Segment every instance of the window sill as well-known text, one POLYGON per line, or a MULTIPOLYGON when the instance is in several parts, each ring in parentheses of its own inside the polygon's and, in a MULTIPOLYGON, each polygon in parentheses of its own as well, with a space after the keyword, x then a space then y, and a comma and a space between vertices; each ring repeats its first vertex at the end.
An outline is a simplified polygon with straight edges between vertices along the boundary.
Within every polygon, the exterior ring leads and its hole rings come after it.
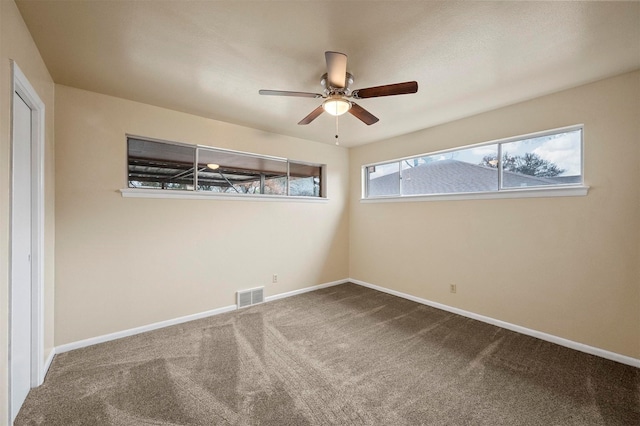
POLYGON ((328 198, 301 196, 289 196, 273 195, 251 194, 232 194, 212 193, 178 190, 143 189, 129 188, 125 188, 119 190, 123 198, 140 198, 173 199, 228 200, 260 201, 293 202, 328 203, 328 198))
POLYGON ((360 203, 408 202, 439 201, 471 200, 488 199, 528 198, 561 197, 565 197, 586 196, 590 186, 568 186, 566 187, 540 188, 515 189, 487 192, 444 194, 422 195, 396 196, 388 196, 372 198, 362 198, 360 203))

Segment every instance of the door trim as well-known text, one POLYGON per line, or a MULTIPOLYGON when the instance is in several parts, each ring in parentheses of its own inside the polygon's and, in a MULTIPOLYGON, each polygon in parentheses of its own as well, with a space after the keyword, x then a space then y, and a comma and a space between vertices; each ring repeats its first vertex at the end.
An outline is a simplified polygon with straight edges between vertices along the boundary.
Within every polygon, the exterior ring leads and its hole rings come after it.
MULTIPOLYGON (((44 188, 45 105, 15 61, 11 61, 13 88, 11 102, 11 147, 12 153, 14 144, 13 137, 13 105, 17 93, 31 110, 32 125, 31 154, 31 170, 32 227, 31 296, 32 313, 31 324, 31 387, 37 387, 43 383, 45 374, 44 345, 44 188)), ((11 190, 13 194, 13 153, 11 155, 11 190)), ((9 327, 9 345, 11 345, 11 327, 9 327)), ((11 406, 11 387, 9 393, 9 409, 11 406)), ((14 213, 11 206, 11 218, 14 213)), ((10 291, 14 283, 10 282, 10 291)), ((9 365, 9 374, 12 369, 9 365)))

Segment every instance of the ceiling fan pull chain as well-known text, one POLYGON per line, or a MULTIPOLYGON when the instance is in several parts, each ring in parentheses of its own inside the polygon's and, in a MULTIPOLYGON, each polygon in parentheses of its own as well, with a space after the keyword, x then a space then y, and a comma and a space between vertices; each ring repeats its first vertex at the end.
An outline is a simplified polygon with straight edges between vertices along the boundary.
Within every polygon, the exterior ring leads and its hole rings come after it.
POLYGON ((338 132, 339 134, 338 122, 339 116, 337 115, 335 116, 336 120, 336 132, 335 136, 336 140, 336 145, 340 145, 339 144, 338 137, 339 139, 338 132))

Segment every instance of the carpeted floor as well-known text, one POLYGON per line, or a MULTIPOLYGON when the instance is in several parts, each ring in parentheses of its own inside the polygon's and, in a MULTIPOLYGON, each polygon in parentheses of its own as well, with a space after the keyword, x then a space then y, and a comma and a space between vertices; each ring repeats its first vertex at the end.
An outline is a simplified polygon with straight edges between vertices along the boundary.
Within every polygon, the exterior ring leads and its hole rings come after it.
POLYGON ((345 284, 58 355, 53 362, 43 386, 31 391, 15 425, 320 425, 640 425, 640 370, 359 286, 345 284))

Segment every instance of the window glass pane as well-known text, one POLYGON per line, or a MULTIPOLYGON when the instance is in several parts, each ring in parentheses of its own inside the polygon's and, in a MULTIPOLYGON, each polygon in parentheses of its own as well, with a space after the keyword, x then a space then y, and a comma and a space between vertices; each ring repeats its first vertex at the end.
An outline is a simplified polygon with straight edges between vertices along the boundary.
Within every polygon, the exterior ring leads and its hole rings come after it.
POLYGON ((286 195, 287 160, 271 159, 240 153, 203 148, 198 148, 198 190, 202 191, 222 193, 253 194, 267 194, 286 195))
POLYGON ((400 195, 400 184, 399 180, 400 176, 399 171, 399 162, 383 164, 373 166, 369 166, 366 168, 367 190, 367 197, 400 195))
POLYGON ((150 188, 170 190, 193 190, 193 182, 194 178, 193 169, 195 158, 195 147, 128 138, 128 186, 132 188, 150 188))
POLYGON ((494 144, 409 159, 402 161, 402 195, 438 194, 498 191, 498 181, 497 162, 491 160, 497 157, 498 145, 494 144))
POLYGON ((581 129, 572 131, 527 139, 502 144, 503 187, 508 188, 574 184, 582 184, 581 165, 581 129))
POLYGON ((264 194, 271 195, 287 195, 287 178, 286 173, 282 176, 274 176, 265 179, 264 190, 264 194))
POLYGON ((258 183, 258 189, 257 193, 259 193, 259 175, 251 171, 244 171, 240 166, 242 160, 232 153, 207 149, 198 148, 198 190, 203 191, 221 193, 256 193, 255 190, 250 190, 252 183, 258 183))
POLYGON ((232 193, 253 194, 261 194, 260 183, 259 179, 240 183, 235 183, 232 188, 228 188, 226 192, 232 193))
POLYGON ((300 163, 290 162, 289 165, 289 175, 290 179, 289 184, 289 195, 296 196, 310 196, 321 197, 321 166, 317 165, 309 165, 300 163))

